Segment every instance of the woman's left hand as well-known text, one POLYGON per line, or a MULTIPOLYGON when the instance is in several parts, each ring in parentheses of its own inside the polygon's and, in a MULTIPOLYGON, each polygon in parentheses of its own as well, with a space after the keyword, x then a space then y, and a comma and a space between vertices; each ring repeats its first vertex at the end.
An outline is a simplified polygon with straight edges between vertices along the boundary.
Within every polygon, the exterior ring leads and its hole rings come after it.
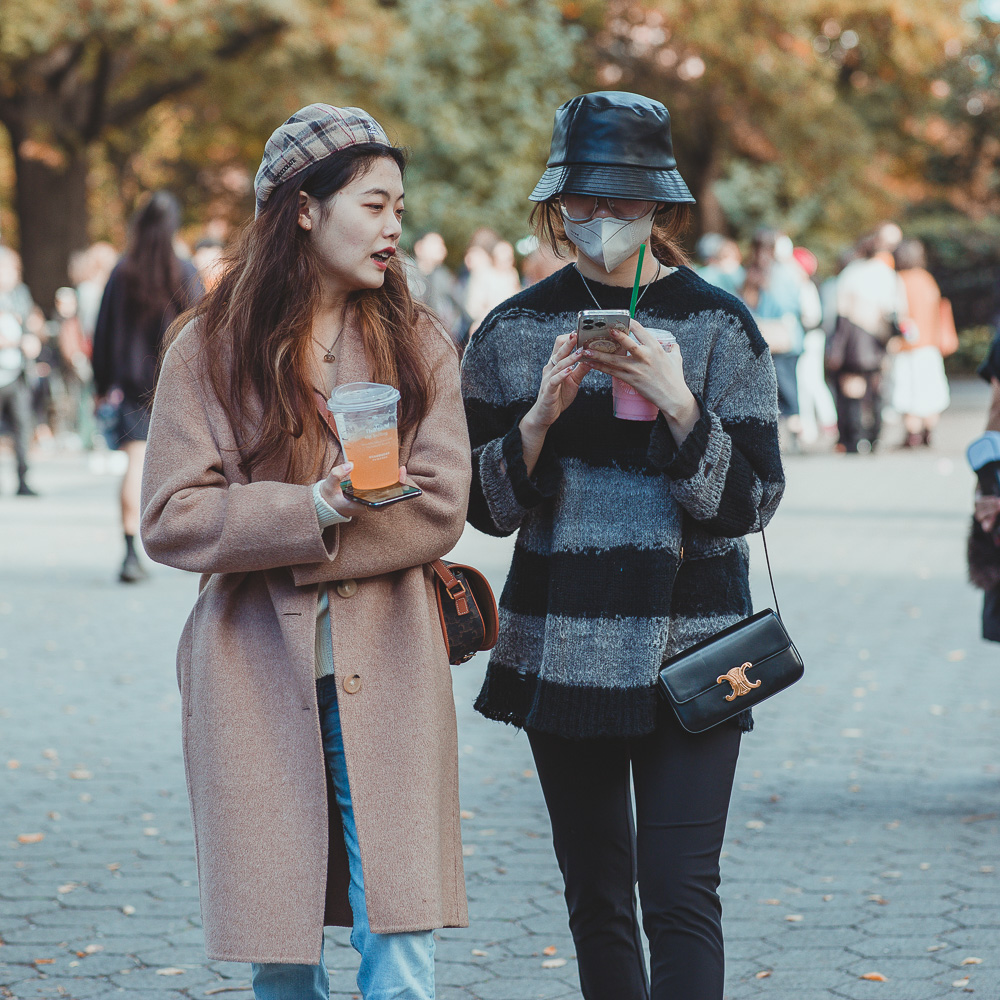
POLYGON ((579 353, 588 366, 620 379, 628 384, 663 413, 678 443, 684 439, 698 420, 700 413, 697 401, 684 380, 683 363, 679 345, 674 344, 663 347, 643 326, 633 319, 630 324, 630 330, 635 339, 616 330, 611 330, 611 337, 629 353, 613 355, 585 349, 579 353))

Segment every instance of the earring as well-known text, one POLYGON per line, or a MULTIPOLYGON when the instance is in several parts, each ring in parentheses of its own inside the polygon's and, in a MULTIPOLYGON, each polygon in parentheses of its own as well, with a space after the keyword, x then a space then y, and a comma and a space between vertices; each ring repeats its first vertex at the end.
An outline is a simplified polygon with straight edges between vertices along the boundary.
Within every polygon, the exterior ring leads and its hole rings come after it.
POLYGON ((301 223, 303 228, 307 230, 311 230, 311 221, 307 219, 301 223))

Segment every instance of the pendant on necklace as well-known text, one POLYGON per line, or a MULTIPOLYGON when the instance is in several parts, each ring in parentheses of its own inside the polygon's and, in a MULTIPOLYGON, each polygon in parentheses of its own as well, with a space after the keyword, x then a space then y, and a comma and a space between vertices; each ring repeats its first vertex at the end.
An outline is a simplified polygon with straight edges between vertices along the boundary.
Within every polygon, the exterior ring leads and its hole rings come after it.
POLYGON ((336 357, 333 353, 328 351, 323 358, 323 362, 332 364, 336 361, 336 357))

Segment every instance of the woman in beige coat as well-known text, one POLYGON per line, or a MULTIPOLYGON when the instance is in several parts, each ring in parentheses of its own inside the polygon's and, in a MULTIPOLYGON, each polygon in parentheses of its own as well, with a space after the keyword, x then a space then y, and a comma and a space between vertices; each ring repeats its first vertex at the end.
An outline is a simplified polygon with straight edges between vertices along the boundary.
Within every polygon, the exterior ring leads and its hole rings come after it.
POLYGON ((226 274, 193 314, 164 357, 153 410, 143 485, 142 538, 155 560, 202 574, 199 596, 181 637, 178 659, 186 768, 196 843, 203 919, 209 958, 251 962, 257 1000, 327 1000, 330 985, 322 957, 323 923, 353 926, 352 941, 362 957, 358 981, 366 1000, 432 1000, 434 928, 467 924, 459 824, 456 723, 449 667, 426 563, 445 554, 461 535, 471 478, 468 440, 452 340, 411 301, 395 248, 401 232, 403 156, 363 111, 314 105, 297 113, 270 137, 256 181, 257 213, 232 253, 226 274), (338 384, 371 380, 400 389, 400 479, 420 487, 424 495, 383 509, 366 508, 344 495, 340 484, 352 471, 317 406, 338 384))

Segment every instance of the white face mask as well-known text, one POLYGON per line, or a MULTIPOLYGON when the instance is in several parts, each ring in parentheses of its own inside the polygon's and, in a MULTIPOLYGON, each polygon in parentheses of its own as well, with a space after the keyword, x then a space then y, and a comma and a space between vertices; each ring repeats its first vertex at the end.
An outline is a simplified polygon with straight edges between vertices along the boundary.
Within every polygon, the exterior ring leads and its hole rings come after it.
POLYGON ((648 241, 652 230, 654 207, 647 215, 632 221, 626 221, 611 217, 595 218, 583 223, 575 223, 563 217, 566 235, 587 257, 604 268, 609 273, 634 254, 642 243, 648 241))

